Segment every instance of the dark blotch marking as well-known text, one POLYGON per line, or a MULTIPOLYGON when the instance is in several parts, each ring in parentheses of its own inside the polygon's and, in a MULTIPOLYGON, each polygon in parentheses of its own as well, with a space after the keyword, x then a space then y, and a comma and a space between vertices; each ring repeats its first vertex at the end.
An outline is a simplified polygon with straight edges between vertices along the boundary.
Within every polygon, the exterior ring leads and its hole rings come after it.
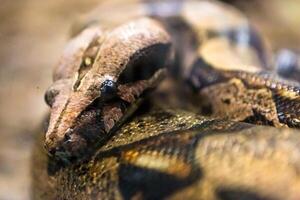
POLYGON ((261 114, 262 113, 256 110, 257 109, 252 109, 253 113, 253 115, 248 117, 247 118, 243 120, 243 122, 250 123, 258 124, 261 125, 265 125, 274 126, 274 123, 266 118, 265 116, 261 114))
POLYGON ((166 133, 139 141, 121 148, 124 150, 119 149, 120 152, 133 149, 140 152, 149 151, 159 152, 169 157, 174 157, 184 161, 191 166, 191 171, 189 175, 181 178, 153 169, 144 168, 139 166, 135 166, 134 164, 121 162, 118 173, 119 177, 119 188, 124 199, 131 199, 137 195, 142 195, 143 199, 164 199, 176 191, 190 185, 202 177, 202 170, 193 162, 196 160, 195 155, 195 148, 199 138, 187 131, 179 131, 173 132, 166 133), (186 138, 186 140, 182 141, 182 137, 186 138))
POLYGON ((222 102, 228 105, 232 102, 231 101, 230 99, 222 99, 222 102))
POLYGON ((192 171, 187 177, 181 178, 176 177, 157 170, 144 168, 127 163, 123 163, 121 162, 118 173, 119 181, 119 188, 124 199, 128 200, 140 195, 144 199, 164 199, 171 195, 175 192, 191 185, 197 181, 201 181, 202 175, 202 171, 198 164, 194 164, 198 161, 195 155, 195 150, 199 141, 203 138, 218 134, 224 134, 224 131, 230 133, 237 134, 233 132, 253 127, 251 125, 240 123, 228 124, 228 121, 218 120, 212 120, 200 124, 189 130, 168 132, 139 141, 135 142, 135 143, 118 148, 118 152, 122 152, 125 150, 129 150, 133 149, 140 152, 149 151, 149 150, 162 153, 171 157, 175 157, 183 160, 190 165, 192 171), (185 141, 181 139, 185 137, 185 141))
POLYGON ((193 65, 191 72, 187 80, 186 81, 189 86, 196 92, 197 92, 205 87, 218 83, 223 82, 227 80, 221 73, 216 70, 214 70, 212 66, 211 66, 207 63, 201 58, 199 58, 193 65))
POLYGON ((120 75, 118 81, 121 84, 130 83, 135 82, 141 80, 146 80, 150 78, 160 69, 166 67, 167 64, 168 66, 170 49, 170 44, 165 44, 159 43, 161 44, 155 44, 146 48, 142 49, 141 49, 136 52, 130 57, 129 62, 120 75))
POLYGON ((156 200, 165 199, 165 198, 181 188, 186 187, 194 182, 200 175, 195 175, 186 179, 179 179, 171 175, 165 174, 162 172, 147 169, 138 167, 131 165, 121 165, 119 169, 119 187, 122 195, 125 200, 131 199, 137 194, 141 192, 143 199, 151 200, 150 199, 156 200))
POLYGON ((163 17, 156 16, 153 18, 155 18, 162 22, 165 27, 172 35, 171 40, 172 38, 172 45, 174 46, 175 50, 175 55, 173 60, 172 67, 170 70, 172 76, 178 79, 181 79, 185 69, 184 69, 187 64, 187 62, 191 62, 190 61, 186 59, 191 59, 190 57, 195 54, 194 58, 195 60, 197 56, 196 54, 199 43, 198 38, 197 40, 197 35, 191 26, 181 17, 177 16, 163 17), (185 56, 188 55, 190 56, 185 56))
POLYGON ((274 200, 273 198, 269 197, 262 196, 261 194, 251 191, 240 189, 235 189, 224 188, 220 189, 217 189, 216 191, 216 195, 219 199, 224 200, 274 200))

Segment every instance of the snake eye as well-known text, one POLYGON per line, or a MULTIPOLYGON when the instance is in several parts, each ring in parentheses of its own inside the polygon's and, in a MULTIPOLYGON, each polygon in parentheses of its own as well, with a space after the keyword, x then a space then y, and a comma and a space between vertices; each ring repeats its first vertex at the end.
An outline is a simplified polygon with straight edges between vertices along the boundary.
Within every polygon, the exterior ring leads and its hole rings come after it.
POLYGON ((101 93, 101 95, 105 100, 110 99, 116 96, 117 90, 117 86, 116 82, 115 82, 111 80, 105 80, 102 84, 100 89, 101 93))

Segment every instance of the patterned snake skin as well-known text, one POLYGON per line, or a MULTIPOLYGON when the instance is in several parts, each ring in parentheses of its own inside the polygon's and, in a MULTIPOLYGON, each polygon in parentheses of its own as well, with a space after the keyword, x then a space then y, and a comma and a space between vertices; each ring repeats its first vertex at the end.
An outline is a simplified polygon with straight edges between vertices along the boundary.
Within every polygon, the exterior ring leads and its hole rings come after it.
POLYGON ((253 199, 300 199, 300 133, 300 87, 296 75, 289 77, 284 75, 285 63, 278 64, 276 69, 259 35, 240 12, 225 4, 212 1, 154 1, 137 2, 133 0, 116 6, 112 3, 99 7, 74 25, 72 39, 65 50, 62 57, 54 71, 54 82, 45 95, 46 102, 51 108, 45 133, 38 134, 32 157, 32 199, 217 199, 221 200, 236 199, 248 200, 253 199), (280 69, 282 73, 276 74, 280 69))

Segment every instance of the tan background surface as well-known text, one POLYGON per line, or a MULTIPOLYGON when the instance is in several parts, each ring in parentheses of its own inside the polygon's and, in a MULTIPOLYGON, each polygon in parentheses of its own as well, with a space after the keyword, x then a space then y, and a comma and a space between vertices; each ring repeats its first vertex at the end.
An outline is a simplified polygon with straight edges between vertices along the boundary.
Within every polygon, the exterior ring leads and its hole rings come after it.
MULTIPOLYGON (((0 57, 1 61, 0 72, 0 200, 5 199, 29 199, 29 163, 30 149, 35 128, 38 127, 47 109, 43 100, 43 94, 45 90, 51 82, 51 69, 56 62, 68 37, 69 29, 72 23, 78 15, 91 9, 100 0, 74 0, 70 1, 58 0, 0 0, 0 57)), ((252 3, 252 5, 242 6, 255 22, 257 27, 268 37, 276 38, 271 41, 276 41, 275 47, 290 46, 299 49, 300 30, 300 1, 296 0, 288 0, 286 1, 276 0, 257 1, 267 5, 259 5, 252 3), (274 3, 270 6, 270 2, 274 3)))

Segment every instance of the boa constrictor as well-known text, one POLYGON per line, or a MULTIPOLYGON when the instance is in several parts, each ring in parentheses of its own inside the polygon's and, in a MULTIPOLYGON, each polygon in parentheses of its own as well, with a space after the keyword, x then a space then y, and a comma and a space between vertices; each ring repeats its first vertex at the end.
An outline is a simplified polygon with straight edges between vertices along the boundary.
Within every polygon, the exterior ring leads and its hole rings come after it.
MULTIPOLYGON (((33 196, 37 199, 249 199, 300 199, 300 135, 298 129, 300 125, 300 88, 297 80, 286 80, 276 75, 270 55, 259 35, 240 12, 230 6, 214 1, 175 1, 152 1, 138 2, 130 1, 123 5, 100 7, 75 25, 73 29, 73 37, 66 47, 53 75, 54 84, 46 91, 45 99, 51 110, 46 133, 38 136, 33 155, 33 196)), ((281 71, 287 68, 282 62, 281 71)))

